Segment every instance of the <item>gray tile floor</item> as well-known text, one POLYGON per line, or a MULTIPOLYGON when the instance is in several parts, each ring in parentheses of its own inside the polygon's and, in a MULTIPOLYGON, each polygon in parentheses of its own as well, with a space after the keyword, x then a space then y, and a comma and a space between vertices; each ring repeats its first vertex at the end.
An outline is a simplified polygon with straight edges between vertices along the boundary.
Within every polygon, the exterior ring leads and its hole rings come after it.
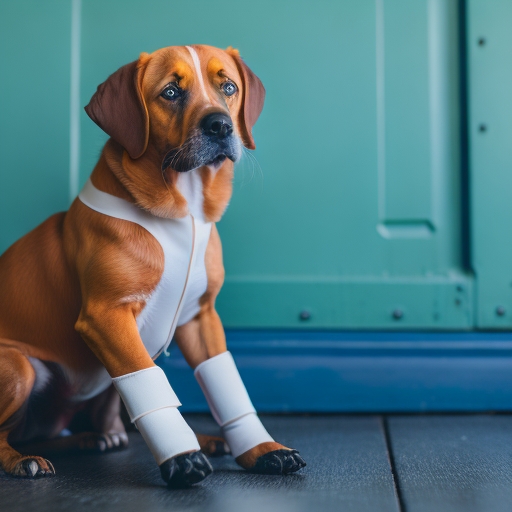
MULTIPOLYGON (((131 445, 127 450, 103 455, 86 454, 60 455, 51 458, 58 472, 55 478, 30 481, 11 479, 0 473, 0 511, 29 512, 98 510, 108 512, 154 511, 265 512, 339 511, 418 512, 499 512, 512 510, 512 415, 379 416, 315 415, 261 416, 273 436, 286 445, 298 448, 309 465, 298 474, 286 477, 251 475, 243 472, 229 456, 213 460, 214 475, 191 490, 169 491, 160 479, 159 471, 139 435, 131 433, 131 445)), ((188 415, 187 419, 196 431, 215 433, 217 429, 208 415, 188 415)))

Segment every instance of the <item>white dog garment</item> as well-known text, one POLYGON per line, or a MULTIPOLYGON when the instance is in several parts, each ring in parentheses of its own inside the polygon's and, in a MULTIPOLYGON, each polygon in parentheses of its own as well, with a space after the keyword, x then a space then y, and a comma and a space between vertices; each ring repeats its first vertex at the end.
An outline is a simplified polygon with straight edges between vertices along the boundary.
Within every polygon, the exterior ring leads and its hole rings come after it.
POLYGON ((203 391, 213 416, 219 425, 234 457, 238 456, 261 443, 274 441, 260 421, 258 417, 230 352, 225 352, 199 364, 194 373, 203 391))
POLYGON ((196 436, 184 420, 177 408, 181 404, 171 387, 162 369, 155 366, 150 368, 124 375, 113 379, 113 383, 123 399, 131 420, 135 424, 145 440, 158 465, 175 456, 187 452, 196 451, 200 449, 196 436))

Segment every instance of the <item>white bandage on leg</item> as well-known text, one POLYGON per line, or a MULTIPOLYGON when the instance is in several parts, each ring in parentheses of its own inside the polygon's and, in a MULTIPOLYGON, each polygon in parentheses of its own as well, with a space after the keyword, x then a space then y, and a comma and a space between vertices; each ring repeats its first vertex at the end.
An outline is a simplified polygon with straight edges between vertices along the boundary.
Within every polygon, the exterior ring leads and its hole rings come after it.
POLYGON ((194 373, 203 391, 213 416, 222 429, 223 434, 235 458, 261 443, 273 441, 258 417, 239 374, 234 361, 230 352, 226 352, 202 362, 196 369, 194 373))
POLYGON ((114 378, 113 383, 124 402, 131 420, 135 424, 145 440, 158 465, 179 454, 200 449, 196 436, 184 420, 177 408, 181 404, 171 387, 162 369, 157 366, 114 378))

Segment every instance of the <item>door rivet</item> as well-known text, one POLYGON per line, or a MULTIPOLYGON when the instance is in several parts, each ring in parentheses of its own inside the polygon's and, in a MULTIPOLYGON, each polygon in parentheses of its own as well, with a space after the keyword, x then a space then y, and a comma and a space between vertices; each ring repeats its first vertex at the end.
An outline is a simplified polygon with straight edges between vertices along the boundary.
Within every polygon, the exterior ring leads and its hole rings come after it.
POLYGON ((399 309, 395 309, 392 314, 393 318, 397 320, 400 320, 403 316, 403 311, 399 309))
POLYGON ((505 308, 502 306, 498 306, 496 309, 496 314, 499 316, 504 316, 506 312, 505 308))
POLYGON ((480 37, 477 42, 479 46, 484 46, 486 43, 486 39, 484 37, 480 37))
POLYGON ((305 321, 310 319, 311 317, 311 313, 307 310, 302 310, 299 315, 300 320, 305 321))
POLYGON ((488 128, 487 129, 487 125, 483 123, 481 123, 478 128, 479 132, 484 133, 486 132, 488 128))

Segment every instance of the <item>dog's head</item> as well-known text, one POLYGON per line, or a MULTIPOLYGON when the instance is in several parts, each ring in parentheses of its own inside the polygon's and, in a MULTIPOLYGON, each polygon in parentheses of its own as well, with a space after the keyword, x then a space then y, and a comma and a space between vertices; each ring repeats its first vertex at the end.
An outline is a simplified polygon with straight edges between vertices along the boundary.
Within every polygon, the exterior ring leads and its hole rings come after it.
POLYGON ((115 141, 124 148, 122 181, 142 206, 154 210, 163 182, 173 197, 179 211, 180 199, 175 187, 180 173, 201 170, 202 184, 213 183, 216 175, 225 179, 242 153, 242 144, 249 149, 255 149, 252 129, 263 108, 265 91, 261 82, 240 57, 238 51, 230 48, 222 50, 208 46, 199 45, 182 47, 167 47, 150 54, 143 53, 138 60, 122 67, 101 84, 85 109, 88 115, 115 141))

